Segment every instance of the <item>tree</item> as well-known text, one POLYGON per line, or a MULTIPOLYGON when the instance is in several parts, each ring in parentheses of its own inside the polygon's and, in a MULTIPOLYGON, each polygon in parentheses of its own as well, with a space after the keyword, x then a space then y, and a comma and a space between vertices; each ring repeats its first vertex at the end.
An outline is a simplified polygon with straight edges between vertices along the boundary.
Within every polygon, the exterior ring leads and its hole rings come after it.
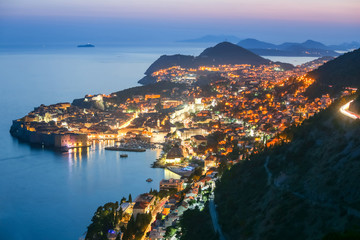
POLYGON ((231 151, 228 155, 231 160, 235 160, 239 158, 240 154, 240 150, 237 144, 233 144, 233 146, 232 153, 231 151))
POLYGON ((161 105, 161 101, 160 101, 155 105, 155 109, 158 113, 159 112, 163 109, 162 103, 161 105))
POLYGON ((174 234, 175 236, 176 230, 177 229, 171 226, 169 227, 167 227, 166 230, 164 237, 166 239, 170 239, 174 234))
POLYGON ((102 239, 106 240, 106 234, 110 229, 114 229, 115 227, 120 221, 122 214, 122 210, 118 211, 117 210, 119 207, 119 203, 117 202, 114 203, 110 202, 103 205, 105 206, 100 206, 95 213, 92 219, 92 223, 88 226, 88 230, 87 232, 86 239, 96 239, 100 240, 102 239))
POLYGON ((128 202, 132 203, 132 198, 131 194, 129 194, 128 201, 128 202))
POLYGON ((202 212, 197 207, 193 210, 189 210, 185 211, 183 215, 180 218, 180 223, 182 235, 180 238, 182 240, 198 240, 202 239, 211 240, 220 239, 216 235, 213 229, 208 204, 206 204, 205 208, 202 212))

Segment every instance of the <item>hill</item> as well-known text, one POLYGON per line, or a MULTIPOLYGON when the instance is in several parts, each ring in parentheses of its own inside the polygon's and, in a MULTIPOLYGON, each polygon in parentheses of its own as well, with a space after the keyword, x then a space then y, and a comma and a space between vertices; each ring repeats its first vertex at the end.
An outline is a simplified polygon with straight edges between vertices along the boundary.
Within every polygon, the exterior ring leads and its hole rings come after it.
POLYGON ((360 122, 351 120, 339 113, 338 108, 348 100, 342 99, 326 110, 303 122, 302 126, 289 129, 284 135, 292 141, 250 157, 250 161, 245 160, 236 165, 229 171, 225 172, 217 186, 215 197, 220 224, 227 239, 269 239, 302 239, 323 239, 327 234, 330 240, 331 232, 341 232, 360 228, 360 183, 358 179, 358 173, 360 169, 360 122))
POLYGON ((328 49, 330 48, 326 46, 322 43, 316 41, 310 40, 308 40, 304 42, 301 45, 304 47, 314 49, 328 49))
POLYGON ((360 42, 352 41, 353 42, 344 43, 336 45, 332 45, 328 46, 329 48, 333 50, 337 50, 348 51, 348 50, 360 48, 360 42))
POLYGON ((145 85, 155 82, 151 75, 152 73, 158 70, 171 67, 172 66, 178 66, 186 68, 196 68, 199 66, 209 66, 225 64, 247 64, 256 65, 269 64, 272 62, 269 60, 261 57, 253 53, 252 52, 234 44, 227 42, 222 42, 213 47, 207 48, 197 57, 177 54, 178 55, 163 55, 152 64, 150 66, 145 73, 145 77, 138 82, 145 85))
POLYGON ((260 65, 269 64, 270 60, 261 57, 257 55, 250 51, 236 45, 228 42, 222 42, 213 47, 208 48, 203 51, 196 59, 197 63, 200 65, 207 65, 236 64, 243 64, 260 65))
POLYGON ((302 43, 286 42, 278 45, 253 39, 246 39, 239 42, 238 45, 243 47, 259 55, 266 56, 309 56, 313 57, 332 56, 338 56, 339 54, 334 51, 334 49, 319 42, 311 40, 308 40, 302 43))
POLYGON ((270 43, 262 41, 260 41, 256 39, 248 38, 249 39, 245 39, 239 42, 238 41, 238 45, 247 49, 276 49, 277 47, 277 45, 270 43))
POLYGON ((309 97, 315 97, 320 96, 326 92, 330 92, 333 96, 337 94, 346 87, 360 88, 360 48, 351 52, 349 52, 332 60, 321 66, 317 69, 309 73, 308 76, 316 80, 314 84, 308 88, 307 93, 309 97))
POLYGON ((145 74, 148 75, 160 69, 168 68, 174 66, 179 66, 187 68, 193 67, 193 66, 197 65, 196 58, 193 56, 177 54, 175 55, 163 55, 153 63, 150 66, 146 71, 145 74))
POLYGON ((105 110, 109 108, 109 102, 119 104, 123 104, 129 98, 131 98, 136 95, 141 95, 143 96, 147 94, 158 94, 162 97, 179 97, 180 95, 187 87, 186 85, 177 83, 169 82, 156 82, 158 83, 153 83, 146 86, 139 86, 130 88, 112 93, 112 97, 108 98, 101 99, 96 101, 90 101, 84 98, 76 99, 73 100, 72 105, 83 108, 93 108, 98 109, 105 110))

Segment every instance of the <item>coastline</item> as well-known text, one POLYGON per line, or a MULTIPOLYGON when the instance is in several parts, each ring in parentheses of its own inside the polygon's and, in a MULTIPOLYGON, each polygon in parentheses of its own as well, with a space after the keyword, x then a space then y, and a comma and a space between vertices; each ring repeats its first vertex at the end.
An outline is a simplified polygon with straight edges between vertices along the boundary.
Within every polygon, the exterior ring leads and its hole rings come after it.
MULTIPOLYGON (((83 174, 87 175, 88 171, 85 172, 84 170, 78 169, 81 164, 83 169, 89 164, 86 159, 92 159, 92 164, 94 164, 94 159, 97 159, 94 157, 95 153, 92 153, 92 151, 88 151, 91 153, 83 153, 82 160, 79 156, 81 155, 72 153, 61 158, 62 160, 66 159, 66 163, 70 166, 64 165, 64 168, 69 169, 69 176, 73 177, 76 171, 84 171, 83 174), (83 156, 89 156, 92 158, 86 158, 83 156)), ((129 160, 125 159, 119 159, 114 157, 114 159, 110 158, 106 159, 102 159, 104 166, 98 165, 99 171, 104 171, 104 172, 99 173, 101 177, 102 175, 100 174, 104 174, 108 173, 101 168, 103 168, 108 165, 110 161, 117 161, 118 164, 127 162, 129 160)), ((89 183, 81 182, 81 179, 77 179, 83 186, 80 186, 76 188, 79 192, 80 193, 84 193, 82 189, 82 187, 88 187, 88 184, 92 184, 91 182, 89 183)), ((88 208, 90 210, 91 214, 92 214, 96 207, 104 203, 103 200, 97 200, 97 203, 92 206, 88 208)), ((106 181, 106 186, 110 188, 111 187, 114 189, 118 189, 120 185, 122 189, 124 187, 120 183, 108 186, 107 186, 108 182, 106 181)), ((108 193, 109 194, 106 198, 109 200, 117 200, 116 196, 119 195, 112 195, 108 193)), ((138 182, 143 185, 145 185, 145 188, 150 188, 148 187, 152 185, 148 185, 144 184, 144 179, 138 182)), ((27 107, 29 108, 18 112, 17 115, 23 114, 23 111, 26 111, 31 108, 27 107)), ((156 180, 150 184, 154 184, 155 188, 157 188, 159 184, 156 184, 156 180)), ((87 216, 86 223, 89 223, 89 218, 90 220, 91 216, 87 216)), ((97 151, 96 154, 101 154, 105 152, 97 151)), ((50 158, 49 155, 46 155, 51 161, 52 157, 50 153, 50 158)), ((121 179, 116 179, 113 181, 121 182, 121 179)), ((131 178, 127 181, 132 183, 133 180, 131 178)), ((84 228, 79 228, 78 226, 76 232, 80 229, 85 229, 85 225, 84 228)), ((69 186, 71 192, 75 190, 70 187, 69 186)), ((67 192, 65 191, 63 193, 66 197, 67 192)), ((104 181, 104 179, 103 179, 99 177, 101 181, 105 182, 104 181)), ((126 192, 124 192, 126 193, 122 193, 125 197, 127 193, 126 192)), ((39 173, 41 176, 45 173, 39 173)), ((48 159, 44 159, 44 161, 48 161, 48 159)), ((31 105, 36 107, 36 104, 31 105)), ((32 176, 30 176, 29 179, 32 179, 32 176)), ((145 192, 145 189, 140 191, 145 192)), ((148 154, 148 151, 145 153, 143 154, 148 154)), ((137 187, 132 188, 136 190, 137 187)), ((114 156, 119 154, 113 154, 114 156)), ((134 167, 135 168, 140 166, 141 165, 134 167)), ((144 166, 148 168, 150 167, 146 166, 144 166)), ((139 162, 142 160, 138 160, 139 162)), ((18 196, 15 198, 19 198, 18 196)), ((9 125, 4 124, 7 126, 9 125)), ((45 188, 43 189, 46 189, 46 185, 45 188)), ((123 189, 120 190, 123 191, 123 189)), ((130 161, 130 156, 129 159, 130 161)), ((93 175, 96 176, 98 175, 93 175)), ((56 183, 59 184, 61 183, 56 183)), ((98 193, 93 193, 96 194, 98 193)), ((67 238, 62 238, 65 239, 67 238)))

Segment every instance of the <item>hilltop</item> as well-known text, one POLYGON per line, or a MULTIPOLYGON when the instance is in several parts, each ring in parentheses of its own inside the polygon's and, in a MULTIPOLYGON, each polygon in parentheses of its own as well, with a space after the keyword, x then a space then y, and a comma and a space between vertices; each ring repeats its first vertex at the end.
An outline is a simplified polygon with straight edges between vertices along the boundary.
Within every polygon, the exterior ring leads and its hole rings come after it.
POLYGON ((271 63, 271 61, 259 56, 248 50, 234 44, 227 42, 222 42, 213 47, 208 48, 203 51, 200 55, 195 57, 193 56, 177 54, 178 55, 163 55, 152 64, 150 66, 145 73, 145 77, 138 82, 145 85, 155 82, 151 75, 152 73, 156 71, 174 66, 178 66, 186 68, 196 68, 200 66, 209 66, 227 64, 249 64, 257 66, 265 64, 266 65, 271 63))
POLYGON ((309 73, 308 76, 316 80, 314 84, 308 88, 307 94, 311 97, 316 97, 321 95, 327 92, 335 96, 342 90, 346 87, 360 88, 360 48, 351 52, 346 53, 343 55, 338 57, 333 60, 328 62, 317 69, 309 73))
POLYGON ((261 57, 257 55, 250 51, 236 45, 228 42, 222 42, 213 47, 208 48, 203 51, 196 59, 199 65, 208 65, 213 64, 211 65, 232 64, 243 64, 260 65, 269 64, 270 60, 261 57))

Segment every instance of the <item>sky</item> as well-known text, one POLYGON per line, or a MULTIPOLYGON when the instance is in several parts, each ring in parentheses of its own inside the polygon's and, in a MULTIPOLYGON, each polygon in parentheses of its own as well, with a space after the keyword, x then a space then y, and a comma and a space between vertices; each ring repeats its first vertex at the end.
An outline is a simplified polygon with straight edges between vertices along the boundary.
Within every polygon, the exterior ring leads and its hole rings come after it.
POLYGON ((321 41, 327 44, 333 44, 360 40, 360 0, 303 0, 299 1, 289 0, 180 0, 100 0, 0 0, 0 43, 43 42, 76 42, 80 41, 117 42, 157 42, 174 41, 199 37, 209 34, 233 35, 242 39, 251 38, 278 43, 286 41, 303 41, 310 39, 321 41))

